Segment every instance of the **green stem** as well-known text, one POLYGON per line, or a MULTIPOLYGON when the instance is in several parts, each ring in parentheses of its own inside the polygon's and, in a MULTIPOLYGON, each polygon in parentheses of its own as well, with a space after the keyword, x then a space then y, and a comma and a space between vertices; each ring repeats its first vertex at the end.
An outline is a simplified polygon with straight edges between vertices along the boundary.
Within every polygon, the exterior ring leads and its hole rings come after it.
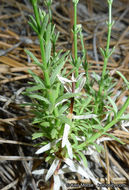
POLYGON ((44 67, 46 70, 47 66, 46 59, 44 45, 43 38, 40 34, 39 37, 39 39, 41 52, 41 56, 44 67))
POLYGON ((107 131, 109 130, 107 129, 109 129, 118 122, 120 118, 123 114, 126 109, 129 105, 129 96, 121 109, 118 113, 116 117, 109 123, 105 126, 102 132, 99 132, 92 136, 86 143, 87 144, 93 143, 93 142, 101 136, 107 131))
MULTIPOLYGON (((75 67, 77 67, 77 3, 74 3, 74 31, 73 29, 74 35, 74 55, 75 63, 75 67)), ((78 69, 75 69, 75 77, 79 76, 78 75, 78 69)))
MULTIPOLYGON (((102 82, 103 84, 103 82, 105 75, 108 61, 109 57, 109 49, 111 36, 112 22, 112 18, 111 20, 112 16, 112 5, 113 4, 109 3, 109 14, 108 29, 108 33, 107 42, 105 55, 104 60, 104 64, 102 74, 102 79, 101 77, 102 82)), ((101 88, 100 95, 102 92, 103 88, 101 88)), ((102 84, 100 85, 102 86, 102 84)))
POLYGON ((43 70, 44 75, 44 79, 46 83, 46 85, 49 89, 51 85, 50 81, 49 72, 47 68, 44 72, 43 70))
POLYGON ((106 49, 104 53, 104 63, 102 73, 100 84, 97 98, 96 103, 95 111, 96 115, 98 113, 99 105, 101 102, 102 97, 102 93, 104 86, 103 87, 104 83, 104 82, 107 66, 107 65, 109 57, 109 50, 111 35, 111 31, 113 23, 112 22, 112 2, 114 1, 108 1, 109 12, 108 27, 108 31, 107 42, 106 49))
POLYGON ((108 35, 107 42, 106 53, 107 58, 108 56, 109 48, 111 35, 112 21, 112 4, 109 4, 109 15, 108 28, 108 35))
POLYGON ((44 44, 43 39, 43 38, 40 34, 39 37, 39 39, 41 52, 41 56, 44 67, 43 74, 44 72, 44 79, 46 83, 46 86, 50 87, 50 81, 49 72, 48 72, 46 59, 44 46, 43 42, 44 44))
POLYGON ((78 149, 82 149, 84 147, 88 147, 89 145, 89 144, 93 143, 106 132, 119 121, 120 118, 123 114, 129 105, 129 96, 121 109, 118 113, 116 117, 109 123, 103 128, 103 130, 97 133, 96 133, 89 139, 85 142, 79 145, 78 148, 78 149))
POLYGON ((52 22, 52 16, 51 7, 49 7, 48 12, 49 10, 49 16, 51 24, 52 22))
POLYGON ((39 35, 38 36, 40 44, 41 54, 41 56, 44 67, 43 71, 44 75, 44 79, 46 83, 46 86, 50 87, 50 81, 49 72, 48 72, 46 59, 44 45, 43 36, 41 35, 41 31, 40 18, 37 4, 37 0, 32 0, 32 4, 33 8, 36 21, 39 35))
POLYGON ((39 32, 40 34, 40 27, 41 29, 40 22, 40 18, 37 4, 37 0, 32 0, 32 4, 34 12, 35 18, 36 18, 37 26, 39 32))

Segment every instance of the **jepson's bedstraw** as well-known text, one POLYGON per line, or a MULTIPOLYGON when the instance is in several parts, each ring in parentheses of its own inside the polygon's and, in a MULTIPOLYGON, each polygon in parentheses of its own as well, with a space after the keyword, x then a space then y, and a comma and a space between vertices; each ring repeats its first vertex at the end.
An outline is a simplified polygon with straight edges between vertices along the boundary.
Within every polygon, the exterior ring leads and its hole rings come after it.
MULTIPOLYGON (((107 24, 108 28, 107 45, 104 51, 101 47, 101 52, 104 58, 104 63, 102 75, 100 76, 93 72, 91 79, 88 72, 89 65, 86 56, 85 46, 83 41, 82 26, 77 24, 77 5, 80 0, 73 0, 74 12, 74 24, 73 28, 74 42, 74 57, 68 52, 62 53, 64 50, 56 51, 56 42, 60 33, 55 33, 55 25, 52 24, 51 0, 46 0, 45 3, 49 10, 47 14, 42 10, 38 8, 37 0, 31 0, 34 12, 34 17, 30 16, 29 24, 36 33, 40 43, 41 63, 30 51, 25 50, 28 55, 32 58, 34 64, 36 64, 42 71, 43 79, 30 70, 29 72, 32 76, 34 80, 31 87, 27 88, 25 94, 29 96, 32 99, 31 108, 35 116, 32 123, 39 129, 33 134, 33 139, 39 138, 43 139, 40 147, 35 154, 40 154, 45 152, 46 157, 45 161, 51 164, 49 170, 45 169, 33 171, 33 174, 37 175, 46 174, 45 180, 47 180, 53 176, 53 180, 50 189, 59 190, 61 186, 64 190, 66 186, 62 178, 62 174, 69 172, 76 172, 83 176, 92 180, 95 185, 99 184, 98 180, 97 180, 87 166, 86 151, 92 150, 92 156, 96 155, 94 148, 99 152, 101 151, 102 147, 95 141, 103 135, 109 136, 120 142, 120 140, 106 132, 122 119, 127 119, 128 115, 122 116, 129 104, 129 96, 120 111, 114 101, 111 97, 112 93, 112 89, 115 85, 114 79, 109 74, 107 71, 107 66, 108 60, 112 53, 114 48, 110 51, 109 49, 112 25, 113 25, 112 18, 112 0, 108 0, 109 12, 109 16, 107 24), (78 37, 80 38, 82 47, 82 59, 78 55, 78 46, 77 41, 78 37), (64 67, 67 60, 72 66, 71 72, 67 72, 67 68, 64 67), (98 83, 99 89, 97 92, 93 87, 94 83, 98 83), (79 74, 79 68, 83 66, 84 70, 84 73, 79 74)), ((129 83, 119 71, 118 74, 122 77, 126 84, 126 88, 129 88, 129 83)))

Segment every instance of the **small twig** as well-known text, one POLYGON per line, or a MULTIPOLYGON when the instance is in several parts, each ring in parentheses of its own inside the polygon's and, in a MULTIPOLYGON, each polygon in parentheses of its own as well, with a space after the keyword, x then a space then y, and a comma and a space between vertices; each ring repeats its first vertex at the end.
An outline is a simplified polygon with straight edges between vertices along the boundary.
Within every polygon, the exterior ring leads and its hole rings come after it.
MULTIPOLYGON (((105 159, 106 157, 105 161, 107 166, 107 184, 110 184, 110 178, 109 167, 109 163, 108 152, 106 142, 104 141, 105 155, 105 159)), ((107 189, 110 190, 110 188, 107 189)))
POLYGON ((21 142, 12 140, 8 140, 2 139, 0 137, 0 144, 4 143, 7 144, 14 144, 19 145, 32 146, 33 148, 34 145, 29 143, 21 142))
POLYGON ((14 181, 3 188, 0 190, 7 190, 12 188, 18 183, 19 179, 18 177, 15 181, 14 179, 14 181))
POLYGON ((22 41, 19 42, 12 47, 7 49, 8 50, 1 50, 0 52, 0 56, 3 56, 10 52, 22 44, 22 41))
POLYGON ((8 79, 5 79, 1 81, 0 80, 0 84, 5 84, 6 83, 15 81, 24 79, 29 78, 33 77, 32 76, 28 74, 24 75, 18 76, 8 79))
POLYGON ((14 161, 24 161, 37 160, 43 160, 43 157, 35 157, 27 156, 29 157, 19 156, 0 156, 0 160, 3 161, 7 160, 14 161))
POLYGON ((109 154, 109 158, 113 163, 120 171, 129 181, 129 174, 128 176, 127 171, 126 173, 124 169, 123 171, 123 169, 116 160, 112 157, 110 153, 109 154))

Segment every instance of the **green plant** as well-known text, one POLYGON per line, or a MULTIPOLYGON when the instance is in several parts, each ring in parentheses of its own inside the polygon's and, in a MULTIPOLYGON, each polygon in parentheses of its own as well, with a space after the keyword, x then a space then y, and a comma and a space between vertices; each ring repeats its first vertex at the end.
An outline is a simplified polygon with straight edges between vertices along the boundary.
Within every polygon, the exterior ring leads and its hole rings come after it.
MULTIPOLYGON (((63 51, 56 52, 56 43, 59 34, 55 32, 55 25, 52 25, 51 0, 44 1, 48 7, 49 12, 47 13, 38 8, 37 0, 31 0, 34 12, 34 17, 30 15, 30 20, 29 24, 36 33, 38 37, 40 44, 42 63, 29 51, 25 50, 28 55, 33 59, 33 63, 40 67, 43 74, 43 79, 38 76, 33 72, 29 71, 34 80, 31 87, 27 88, 25 94, 32 99, 31 108, 35 116, 33 122, 33 123, 38 129, 33 135, 33 139, 39 138, 43 137, 42 147, 37 150, 36 154, 46 153, 45 161, 51 164, 47 174, 45 169, 32 172, 35 174, 46 173, 46 181, 53 176, 53 180, 51 184, 51 189, 60 189, 61 185, 65 190, 65 185, 60 175, 70 171, 79 173, 85 177, 92 179, 94 183, 99 183, 97 181, 88 169, 87 165, 86 152, 90 146, 95 147, 97 151, 101 151, 101 147, 96 142, 97 139, 103 135, 110 136, 120 142, 120 140, 108 133, 109 129, 121 120, 123 114, 129 104, 129 96, 125 103, 119 111, 111 96, 113 88, 115 84, 114 80, 106 69, 108 60, 113 51, 109 51, 110 38, 111 34, 111 30, 113 23, 111 19, 112 4, 113 0, 108 0, 109 9, 108 34, 106 51, 101 49, 101 52, 104 58, 104 65, 101 77, 94 72, 91 80, 88 71, 88 63, 86 57, 86 51, 84 47, 82 31, 81 25, 77 25, 77 5, 80 0, 73 0, 74 8, 74 24, 73 28, 74 38, 74 57, 71 56, 69 52, 62 53, 63 51), (83 57, 82 58, 78 57, 77 42, 77 37, 80 37, 83 57), (66 73, 66 69, 64 66, 67 60, 72 66, 72 72, 66 73), (93 87, 94 83, 98 83, 99 89, 97 92, 93 87), (79 72, 79 68, 83 66, 85 72, 81 74, 79 72), (86 92, 81 92, 83 88, 86 92)), ((121 73, 119 73, 128 85, 128 82, 121 73)))

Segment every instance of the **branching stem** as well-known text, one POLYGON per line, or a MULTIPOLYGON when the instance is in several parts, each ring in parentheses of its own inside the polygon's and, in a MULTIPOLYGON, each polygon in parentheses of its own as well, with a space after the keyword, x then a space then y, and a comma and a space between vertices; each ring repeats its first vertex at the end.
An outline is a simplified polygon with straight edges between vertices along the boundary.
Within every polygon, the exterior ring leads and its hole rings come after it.
POLYGON ((32 4, 34 12, 34 13, 36 20, 38 31, 39 33, 40 31, 40 18, 37 4, 37 0, 32 0, 32 4))
POLYGON ((44 68, 43 70, 45 82, 46 82, 46 86, 50 87, 50 80, 49 73, 47 67, 46 57, 45 53, 44 44, 43 36, 41 34, 41 29, 40 18, 38 8, 37 1, 33 0, 32 0, 32 4, 34 11, 34 13, 37 25, 38 31, 38 37, 39 39, 41 52, 41 56, 44 68))
POLYGON ((106 132, 109 130, 107 129, 109 129, 118 122, 120 118, 123 114, 129 105, 129 96, 121 109, 118 113, 116 117, 109 123, 105 126, 102 132, 101 131, 92 136, 87 142, 87 144, 91 144, 89 143, 93 142, 101 136, 106 132))
POLYGON ((99 106, 102 102, 102 93, 104 89, 104 82, 107 66, 108 60, 111 54, 109 50, 110 41, 111 37, 111 31, 113 23, 112 20, 112 2, 114 1, 110 0, 108 1, 109 7, 108 5, 109 9, 109 18, 107 23, 108 27, 108 32, 107 41, 106 50, 102 50, 101 48, 102 53, 104 57, 104 64, 102 72, 102 74, 100 82, 99 89, 96 102, 95 113, 97 114, 99 110, 99 106))
POLYGON ((99 91, 100 89, 100 95, 102 93, 103 89, 103 83, 106 71, 108 61, 109 57, 109 48, 111 36, 112 22, 112 18, 111 20, 112 16, 112 5, 113 4, 109 3, 109 19, 107 25, 108 23, 108 33, 107 42, 105 54, 104 59, 104 64, 102 74, 100 87, 99 91))

